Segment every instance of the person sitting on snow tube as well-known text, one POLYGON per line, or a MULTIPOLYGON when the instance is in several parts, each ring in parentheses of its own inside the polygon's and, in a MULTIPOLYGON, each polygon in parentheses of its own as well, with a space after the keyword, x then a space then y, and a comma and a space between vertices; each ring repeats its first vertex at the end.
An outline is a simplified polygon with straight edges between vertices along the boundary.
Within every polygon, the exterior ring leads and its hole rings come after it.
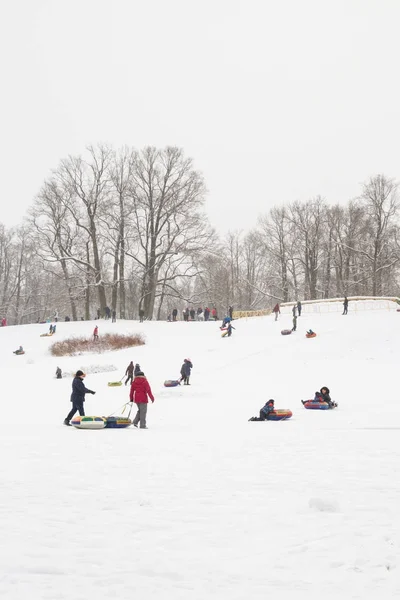
POLYGON ((314 335, 315 331, 314 333, 312 329, 310 329, 307 331, 307 335, 314 335))
MULTIPOLYGON (((320 403, 324 402, 329 405, 329 408, 333 408, 337 405, 331 400, 330 393, 330 389, 325 386, 321 388, 319 392, 315 392, 315 394, 314 398, 312 402, 320 403)), ((305 400, 301 402, 304 404, 305 400)))
POLYGON ((268 416, 273 410, 274 412, 274 401, 275 400, 271 399, 260 409, 259 416, 260 417, 253 417, 249 420, 254 421, 263 421, 268 420, 268 416))
POLYGON ((23 347, 21 346, 16 350, 12 352, 15 354, 20 354, 24 353, 23 347))

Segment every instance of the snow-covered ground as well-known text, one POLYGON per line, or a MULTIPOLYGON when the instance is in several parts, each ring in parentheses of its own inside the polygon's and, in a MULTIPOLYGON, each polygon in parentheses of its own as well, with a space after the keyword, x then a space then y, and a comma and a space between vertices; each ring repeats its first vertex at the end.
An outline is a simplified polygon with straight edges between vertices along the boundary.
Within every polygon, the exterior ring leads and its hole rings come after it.
MULTIPOLYGON (((55 339, 39 337, 49 326, 37 325, 0 328, 0 347, 2 415, 0 487, 0 597, 9 600, 86 600, 94 599, 221 600, 397 598, 400 593, 400 533, 399 524, 400 404, 397 379, 400 313, 381 310, 351 314, 306 314, 298 319, 298 331, 290 336, 280 336, 280 329, 292 326, 289 314, 274 323, 274 316, 236 321, 233 337, 221 339, 217 323, 100 322, 100 331, 145 332, 146 346, 137 349, 62 359, 51 358, 48 349, 55 339), (70 408, 71 376, 58 381, 54 376, 57 364, 68 373, 81 368, 103 372, 87 375, 86 385, 98 392, 86 400, 86 414, 108 415, 128 401, 128 387, 109 388, 106 383, 121 378, 130 359, 141 364, 157 400, 149 406, 147 431, 132 428, 121 430, 81 431, 61 424, 70 408), (248 423, 268 398, 274 398, 276 407, 293 409, 293 419, 281 422, 248 423), (299 400, 311 397, 322 386, 328 386, 340 407, 333 411, 305 411, 299 400), (190 387, 163 388, 163 380, 178 377, 183 358, 190 357, 194 365, 190 387), (304 332, 311 326, 319 337, 306 340, 304 332), (24 357, 11 354, 21 343, 26 350, 24 357)), ((56 338, 93 333, 93 322, 58 323, 56 338)))

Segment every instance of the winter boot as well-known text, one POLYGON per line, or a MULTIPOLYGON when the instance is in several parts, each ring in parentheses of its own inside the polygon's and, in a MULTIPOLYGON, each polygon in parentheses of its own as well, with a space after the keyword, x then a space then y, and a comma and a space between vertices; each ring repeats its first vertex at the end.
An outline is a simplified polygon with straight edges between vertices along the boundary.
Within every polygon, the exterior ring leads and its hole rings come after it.
POLYGON ((70 422, 66 419, 65 419, 63 423, 63 424, 67 426, 71 426, 70 422))

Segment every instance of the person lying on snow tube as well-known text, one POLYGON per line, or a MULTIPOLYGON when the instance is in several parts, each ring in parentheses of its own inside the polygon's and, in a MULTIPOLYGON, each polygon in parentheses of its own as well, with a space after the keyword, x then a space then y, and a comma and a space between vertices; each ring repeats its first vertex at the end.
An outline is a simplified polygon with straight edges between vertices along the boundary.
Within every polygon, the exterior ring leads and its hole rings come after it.
POLYGON ((273 410, 274 412, 274 400, 270 399, 261 409, 259 413, 259 417, 253 417, 248 420, 253 421, 263 421, 268 420, 268 416, 273 410))
MULTIPOLYGON (((329 405, 329 408, 333 408, 337 406, 337 404, 331 400, 330 394, 330 390, 326 386, 321 388, 319 392, 315 392, 315 394, 314 398, 312 402, 320 403, 324 402, 329 405)), ((302 401, 303 405, 306 401, 302 401)))

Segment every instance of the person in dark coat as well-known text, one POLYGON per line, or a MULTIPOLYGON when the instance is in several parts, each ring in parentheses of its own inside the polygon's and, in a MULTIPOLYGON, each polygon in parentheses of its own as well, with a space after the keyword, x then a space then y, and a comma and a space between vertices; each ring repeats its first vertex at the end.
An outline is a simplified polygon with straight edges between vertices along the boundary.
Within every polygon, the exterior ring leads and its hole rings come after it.
POLYGON ((116 322, 116 312, 114 309, 112 312, 112 322, 116 322))
POLYGON ((271 412, 274 411, 274 401, 275 400, 271 399, 260 409, 259 416, 260 417, 253 417, 248 420, 250 421, 263 421, 268 420, 268 417, 271 412))
POLYGON ((342 315, 347 315, 348 313, 348 304, 349 302, 347 297, 345 295, 343 305, 344 309, 342 315))
POLYGON ((297 317, 295 313, 293 316, 293 324, 292 331, 296 331, 297 327, 297 317))
POLYGON ((128 366, 126 370, 125 375, 127 375, 127 378, 125 382, 125 384, 126 386, 129 380, 132 384, 134 373, 134 366, 133 361, 131 361, 128 366))
POLYGON ((292 313, 293 317, 297 316, 297 306, 298 305, 294 304, 292 309, 292 313))
MULTIPOLYGON (((328 404, 330 409, 331 408, 335 408, 337 405, 337 403, 332 401, 331 397, 330 396, 330 389, 325 386, 321 388, 319 392, 315 392, 315 396, 314 397, 313 402, 324 402, 328 404)), ((308 401, 301 400, 303 404, 308 401)))
POLYGON ((235 329, 235 327, 233 327, 233 325, 229 322, 227 326, 227 335, 229 338, 232 334, 232 329, 235 329))
POLYGON ((189 381, 191 373, 191 369, 193 368, 193 365, 190 359, 185 358, 180 371, 181 377, 180 381, 184 381, 184 385, 190 385, 189 381))
POLYGON ((130 402, 135 402, 137 406, 137 413, 133 421, 133 425, 137 428, 140 422, 140 428, 147 429, 146 421, 148 401, 148 396, 153 403, 155 399, 150 386, 143 372, 139 371, 132 382, 130 392, 130 402))
POLYGON ((140 309, 139 312, 139 319, 140 323, 143 323, 144 321, 144 315, 145 313, 143 309, 140 309))
POLYGON ((142 371, 140 365, 137 363, 135 364, 134 373, 135 378, 138 374, 138 373, 142 371))
POLYGON ((278 319, 278 315, 280 314, 280 308, 278 302, 273 309, 273 311, 275 314, 275 321, 279 320, 278 319))
POLYGON ((297 303, 298 316, 300 317, 301 316, 302 306, 301 302, 299 300, 297 303))
POLYGON ((61 379, 62 377, 62 371, 60 367, 57 367, 56 372, 56 377, 57 379, 61 379))
POLYGON ((101 311, 99 307, 97 310, 97 319, 100 319, 101 315, 101 311))
POLYGON ((232 321, 233 318, 233 307, 231 306, 229 306, 228 311, 229 316, 232 321))
POLYGON ((210 310, 207 306, 204 310, 204 320, 207 321, 209 320, 210 310))
POLYGON ((195 319, 196 313, 193 307, 191 310, 190 308, 190 318, 193 322, 195 319))
POLYGON ((70 426, 70 421, 78 410, 81 417, 85 415, 84 408, 85 394, 89 393, 94 395, 96 392, 89 389, 85 387, 83 380, 86 376, 80 369, 76 373, 72 383, 72 392, 71 396, 72 408, 67 416, 64 421, 64 425, 70 426))
POLYGON ((175 307, 172 312, 172 317, 174 323, 177 319, 178 311, 175 307))

